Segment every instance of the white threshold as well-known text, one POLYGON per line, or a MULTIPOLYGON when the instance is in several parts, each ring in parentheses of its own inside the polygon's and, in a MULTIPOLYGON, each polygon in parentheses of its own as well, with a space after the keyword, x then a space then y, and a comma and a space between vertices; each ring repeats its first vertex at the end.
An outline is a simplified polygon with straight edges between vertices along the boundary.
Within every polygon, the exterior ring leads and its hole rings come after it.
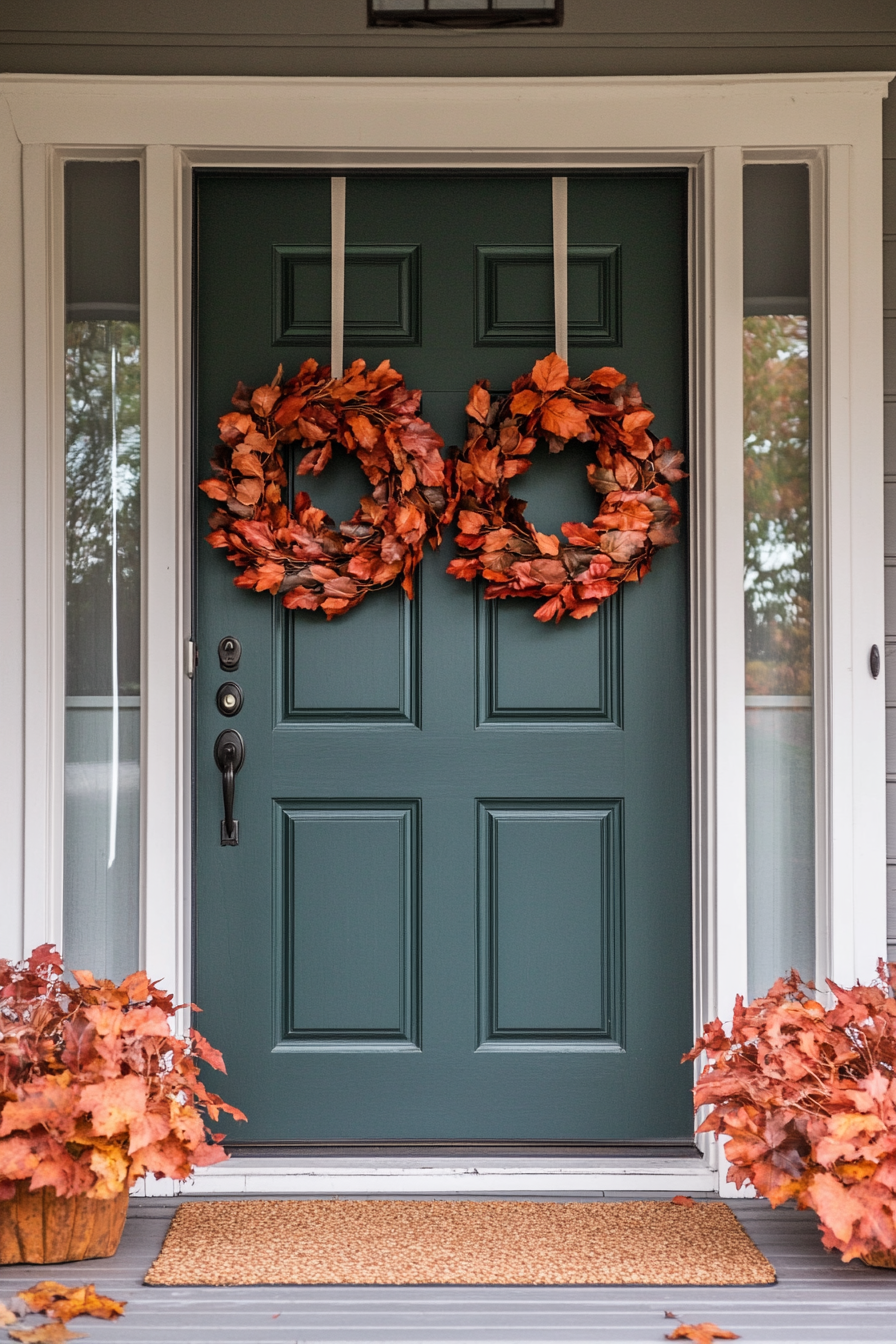
POLYGON ((309 1160, 290 1158, 232 1158, 213 1167, 197 1169, 186 1182, 148 1177, 136 1183, 131 1195, 141 1197, 242 1195, 397 1196, 408 1195, 597 1196, 613 1192, 629 1194, 715 1192, 718 1188, 718 1174, 703 1157, 597 1158, 544 1159, 540 1158, 488 1157, 449 1161, 428 1158, 374 1157, 367 1159, 349 1156, 309 1160))

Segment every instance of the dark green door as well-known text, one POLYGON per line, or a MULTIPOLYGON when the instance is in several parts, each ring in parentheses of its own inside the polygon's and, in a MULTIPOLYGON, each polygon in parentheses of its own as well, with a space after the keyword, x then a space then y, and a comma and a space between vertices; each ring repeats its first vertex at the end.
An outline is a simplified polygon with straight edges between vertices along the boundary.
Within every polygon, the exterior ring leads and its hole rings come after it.
MULTIPOLYGON (((278 599, 233 588, 234 569, 202 540, 208 507, 198 503, 197 583, 195 992, 203 1029, 228 1060, 227 1097, 249 1115, 238 1141, 381 1140, 636 1140, 690 1135, 689 1075, 677 1062, 692 1037, 687 544, 661 552, 644 586, 630 585, 589 620, 545 626, 532 619, 533 601, 484 602, 475 587, 446 576, 451 537, 420 568, 414 602, 390 589, 328 624, 320 613, 284 612, 278 599), (220 845, 221 777, 212 759, 215 736, 228 725, 243 734, 247 756, 235 790, 240 846, 220 845), (241 640, 242 713, 228 721, 216 710, 218 640, 229 634, 241 640)), ((553 348, 550 177, 541 175, 364 174, 347 180, 346 359, 390 360, 423 395, 422 413, 451 445, 462 437, 468 388, 480 376, 500 390, 553 348)), ((307 355, 328 362, 330 181, 322 175, 206 172, 197 182, 197 469, 203 474, 237 379, 266 383, 282 360, 288 376, 307 355)), ((577 375, 611 363, 640 382, 661 432, 684 446, 686 179, 681 173, 597 173, 569 178, 570 364, 577 375)), ((542 445, 519 489, 540 532, 595 516, 595 495, 585 481, 586 444, 549 459, 542 445)), ((344 458, 301 484, 338 520, 350 517, 368 486, 355 462, 344 458)))

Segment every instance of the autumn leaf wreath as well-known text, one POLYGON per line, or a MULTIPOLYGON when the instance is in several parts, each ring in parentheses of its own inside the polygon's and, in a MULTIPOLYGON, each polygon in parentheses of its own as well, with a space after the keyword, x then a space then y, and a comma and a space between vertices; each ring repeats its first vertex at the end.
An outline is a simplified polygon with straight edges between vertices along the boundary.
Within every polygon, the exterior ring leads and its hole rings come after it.
POLYGON ((328 620, 357 606, 370 591, 390 586, 399 576, 409 597, 413 597, 413 573, 422 558, 425 539, 437 546, 446 502, 443 439, 418 414, 422 392, 409 390, 387 359, 370 371, 363 360, 356 360, 340 379, 330 379, 330 369, 308 358, 293 378, 281 385, 282 365, 272 383, 252 389, 240 382, 231 402, 237 409, 219 418, 220 443, 212 463, 213 475, 198 486, 219 506, 211 516, 208 540, 241 570, 234 582, 239 587, 281 594, 285 608, 323 609, 328 620), (281 500, 288 483, 280 446, 295 442, 307 450, 297 466, 297 474, 319 476, 330 460, 336 442, 355 455, 373 488, 349 521, 338 525, 302 491, 296 495, 294 513, 281 500))
POLYGON ((313 359, 306 360, 295 377, 281 384, 282 367, 272 383, 252 389, 240 382, 232 402, 236 410, 221 417, 212 476, 199 486, 216 503, 207 540, 239 568, 236 586, 280 594, 286 608, 323 609, 328 620, 355 607, 370 592, 400 580, 410 598, 425 540, 437 547, 442 526, 456 520, 458 546, 473 554, 451 561, 446 572, 461 580, 486 579, 485 598, 530 597, 541 601, 534 614, 540 621, 588 617, 625 582, 642 580, 657 549, 676 543, 680 512, 669 486, 683 477, 681 453, 648 430, 655 415, 644 405, 637 385, 613 368, 600 368, 583 379, 571 378, 567 363, 552 353, 514 382, 509 395, 492 394, 488 380, 479 380, 469 392, 467 440, 445 463, 440 453, 444 440, 418 414, 421 398, 385 360, 372 371, 359 359, 337 380, 313 359), (563 523, 564 544, 525 521, 526 502, 510 496, 508 482, 528 470, 539 438, 556 454, 574 439, 595 444, 595 461, 586 468, 589 482, 603 499, 592 523, 563 523), (291 513, 281 497, 287 482, 281 446, 293 442, 305 449, 296 474, 319 476, 337 443, 356 455, 373 488, 350 520, 337 525, 301 490, 291 513))
POLYGON ((655 550, 676 543, 680 512, 669 486, 683 477, 682 457, 667 438, 657 440, 648 429, 655 416, 643 403, 638 386, 612 367, 599 368, 584 379, 570 378, 568 364, 553 353, 535 364, 532 372, 514 381, 510 395, 494 396, 486 379, 476 383, 469 394, 467 440, 450 465, 450 498, 445 523, 457 515, 457 546, 476 553, 450 562, 447 573, 468 581, 481 575, 487 582, 485 598, 530 597, 542 601, 534 614, 539 621, 560 621, 567 612, 576 620, 588 617, 625 582, 639 581, 650 569, 655 550), (566 522, 560 527, 567 543, 538 531, 524 517, 526 502, 510 496, 507 482, 528 470, 537 440, 546 439, 551 453, 560 453, 572 439, 596 444, 596 461, 587 466, 587 479, 603 499, 592 523, 566 522))

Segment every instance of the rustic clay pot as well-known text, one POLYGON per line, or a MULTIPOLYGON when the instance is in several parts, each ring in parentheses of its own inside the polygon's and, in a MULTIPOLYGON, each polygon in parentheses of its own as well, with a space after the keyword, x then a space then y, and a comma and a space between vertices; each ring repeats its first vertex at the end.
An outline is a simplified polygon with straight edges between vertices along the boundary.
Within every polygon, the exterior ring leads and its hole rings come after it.
POLYGON ((109 1257, 115 1253, 121 1238, 128 1206, 128 1190, 107 1200, 93 1199, 83 1195, 60 1199, 52 1188, 45 1187, 31 1193, 28 1181, 18 1181, 13 1199, 0 1200, 0 1264, 30 1263, 43 1264, 109 1257))

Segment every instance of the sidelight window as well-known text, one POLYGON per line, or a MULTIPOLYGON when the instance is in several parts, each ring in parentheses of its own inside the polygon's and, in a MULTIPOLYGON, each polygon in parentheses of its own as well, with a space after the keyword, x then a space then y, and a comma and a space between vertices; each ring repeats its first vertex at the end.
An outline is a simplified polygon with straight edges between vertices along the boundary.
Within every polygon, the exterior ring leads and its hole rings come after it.
POLYGON ((137 969, 139 949, 141 649, 140 612, 141 350, 140 327, 140 170, 137 161, 68 162, 65 169, 65 446, 66 654, 63 942, 66 965, 117 978, 137 969))
POLYGON ((809 173, 805 164, 750 164, 744 168, 744 315, 743 326, 745 565, 744 579, 747 802, 748 956, 750 996, 765 992, 775 979, 795 967, 806 980, 815 976, 815 816, 814 755, 810 356, 809 173))

